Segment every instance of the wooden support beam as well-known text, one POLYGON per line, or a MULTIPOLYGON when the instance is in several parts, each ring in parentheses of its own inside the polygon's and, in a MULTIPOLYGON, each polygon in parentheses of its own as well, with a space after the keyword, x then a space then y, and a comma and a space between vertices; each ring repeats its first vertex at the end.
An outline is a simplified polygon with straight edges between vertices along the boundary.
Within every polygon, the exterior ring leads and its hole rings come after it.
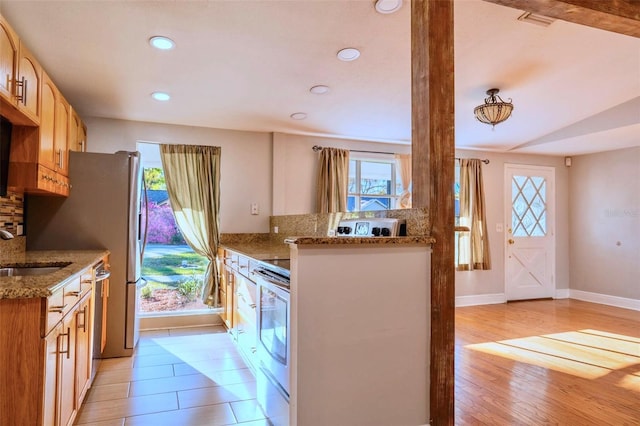
POLYGON ((636 0, 483 0, 488 2, 506 6, 541 15, 604 30, 640 38, 640 1, 636 0))
POLYGON ((413 207, 428 207, 431 223, 431 234, 436 241, 433 247, 431 266, 431 292, 430 411, 431 423, 435 425, 452 425, 454 418, 454 300, 455 296, 454 281, 454 77, 453 0, 412 0, 412 137, 413 207))

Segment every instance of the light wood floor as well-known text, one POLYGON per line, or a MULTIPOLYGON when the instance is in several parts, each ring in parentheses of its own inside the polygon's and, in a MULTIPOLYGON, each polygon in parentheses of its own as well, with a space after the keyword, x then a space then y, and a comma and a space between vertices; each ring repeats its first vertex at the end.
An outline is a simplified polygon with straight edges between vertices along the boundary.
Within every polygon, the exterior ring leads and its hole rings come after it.
POLYGON ((534 301, 460 308, 456 308, 455 381, 455 425, 640 425, 640 312, 566 299, 553 301, 534 301))

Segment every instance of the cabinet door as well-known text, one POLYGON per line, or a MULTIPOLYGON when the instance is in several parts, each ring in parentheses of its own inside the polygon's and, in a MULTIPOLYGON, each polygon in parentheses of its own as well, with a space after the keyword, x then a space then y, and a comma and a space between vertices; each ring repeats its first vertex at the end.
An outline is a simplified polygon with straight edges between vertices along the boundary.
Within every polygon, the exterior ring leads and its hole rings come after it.
POLYGON ((71 107, 71 115, 69 128, 68 147, 69 151, 84 151, 83 146, 83 142, 81 136, 81 131, 83 127, 82 121, 73 107, 71 107))
POLYGON ((60 393, 60 383, 58 374, 60 370, 60 357, 59 355, 61 342, 62 324, 60 323, 50 331, 50 333, 42 340, 45 347, 44 355, 45 354, 43 378, 43 387, 44 395, 43 402, 42 425, 56 425, 59 413, 57 401, 60 393))
POLYGON ((0 96, 4 98, 11 103, 14 103, 13 88, 13 82, 15 77, 19 44, 17 37, 4 18, 0 14, 0 96))
POLYGON ((69 424, 73 416, 76 407, 75 388, 75 370, 76 352, 75 348, 76 336, 76 310, 67 315, 63 321, 63 329, 60 335, 60 364, 61 364, 59 405, 60 409, 60 425, 65 426, 69 424))
POLYGON ((17 105, 19 109, 37 124, 39 123, 40 103, 40 91, 41 67, 27 48, 21 42, 18 66, 15 93, 17 100, 17 105))
POLYGON ((70 106, 64 97, 57 91, 55 114, 55 122, 54 145, 56 166, 55 170, 64 176, 68 176, 68 143, 69 133, 70 111, 70 106))
POLYGON ((47 74, 43 72, 42 77, 41 104, 40 129, 40 138, 38 162, 52 171, 56 169, 56 161, 54 147, 54 141, 56 98, 56 94, 57 90, 47 74))
POLYGON ((76 408, 79 408, 90 385, 91 369, 92 355, 91 351, 92 345, 92 334, 91 319, 93 315, 91 311, 90 298, 91 292, 87 294, 80 303, 78 311, 76 313, 76 328, 77 332, 76 339, 76 408))

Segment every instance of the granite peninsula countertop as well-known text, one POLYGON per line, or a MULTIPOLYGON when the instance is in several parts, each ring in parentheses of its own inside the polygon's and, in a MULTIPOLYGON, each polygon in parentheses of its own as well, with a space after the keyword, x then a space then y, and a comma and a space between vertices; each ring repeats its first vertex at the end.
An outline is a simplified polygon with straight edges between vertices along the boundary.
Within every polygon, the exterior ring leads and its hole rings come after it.
POLYGON ((289 244, 306 245, 404 245, 427 244, 431 244, 435 243, 435 239, 430 236, 413 236, 391 237, 324 237, 302 236, 296 237, 289 237, 284 241, 289 244))
POLYGON ((266 241, 236 242, 220 243, 221 247, 258 260, 283 259, 290 259, 290 249, 289 244, 306 245, 398 245, 433 244, 436 240, 430 236, 377 237, 329 237, 307 236, 292 236, 292 237, 283 238, 283 243, 278 243, 266 241))
POLYGON ((290 250, 288 245, 284 243, 284 238, 282 243, 277 243, 266 241, 242 242, 235 242, 221 243, 220 246, 224 248, 252 258, 258 260, 285 259, 290 259, 290 250))
POLYGON ((34 298, 47 297, 68 281, 76 277, 86 268, 94 264, 110 252, 106 250, 73 250, 55 251, 27 251, 19 253, 0 253, 0 267, 15 267, 36 266, 42 264, 60 265, 68 263, 68 265, 55 272, 43 275, 0 277, 0 299, 34 298))

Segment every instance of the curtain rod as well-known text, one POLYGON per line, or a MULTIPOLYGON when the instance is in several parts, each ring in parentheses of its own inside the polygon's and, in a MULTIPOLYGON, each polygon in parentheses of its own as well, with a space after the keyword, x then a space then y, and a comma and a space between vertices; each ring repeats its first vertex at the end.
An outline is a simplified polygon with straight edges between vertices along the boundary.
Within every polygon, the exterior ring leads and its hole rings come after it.
MULTIPOLYGON (((483 162, 485 164, 489 164, 490 162, 490 160, 488 159, 483 159, 479 161, 483 162)), ((456 156, 455 160, 459 161, 462 159, 457 157, 456 156)))
MULTIPOLYGON (((354 152, 364 153, 381 154, 395 155, 397 153, 387 152, 375 151, 359 150, 355 150, 349 149, 349 151, 354 152)), ((315 152, 318 152, 325 148, 318 145, 314 145, 311 149, 315 152)))
MULTIPOLYGON (((395 153, 388 152, 374 151, 354 150, 350 150, 350 151, 363 153, 386 154, 394 155, 395 153)), ((314 145, 311 149, 315 152, 319 152, 324 148, 318 145, 314 145)), ((491 160, 485 159, 480 160, 485 164, 489 164, 491 160)), ((455 160, 461 160, 461 158, 456 157, 455 160)))

